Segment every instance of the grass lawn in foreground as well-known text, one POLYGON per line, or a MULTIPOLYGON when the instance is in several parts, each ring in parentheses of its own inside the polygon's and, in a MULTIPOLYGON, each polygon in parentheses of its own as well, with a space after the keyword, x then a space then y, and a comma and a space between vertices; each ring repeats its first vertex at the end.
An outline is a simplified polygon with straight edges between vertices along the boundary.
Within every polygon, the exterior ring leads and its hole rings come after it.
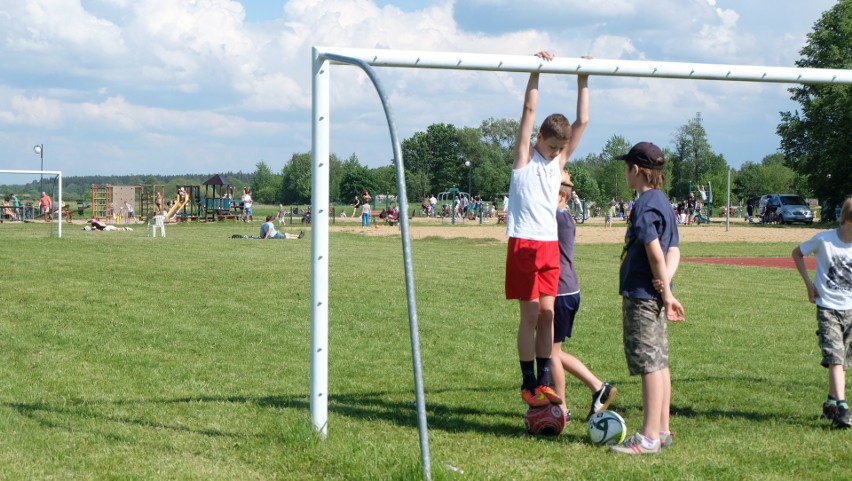
MULTIPOLYGON (((303 241, 257 241, 230 239, 231 234, 254 234, 260 225, 226 223, 167 226, 167 238, 147 239, 142 223, 133 232, 83 232, 79 226, 65 226, 62 239, 48 238, 45 224, 1 225, 3 290, 0 323, 0 479, 281 479, 398 480, 419 479, 421 473, 400 239, 338 233, 331 236, 330 268, 329 437, 321 442, 314 435, 309 416, 310 274, 310 230, 303 241)), ((529 479, 547 472, 550 479, 849 479, 852 474, 852 431, 830 431, 818 417, 828 387, 815 336, 815 311, 795 270, 681 263, 674 290, 687 309, 687 323, 669 325, 675 446, 656 458, 620 458, 588 443, 583 419, 591 396, 577 380, 569 380, 568 401, 576 417, 559 437, 538 439, 525 435, 515 340, 518 305, 503 298, 504 242, 430 238, 413 242, 433 479, 529 479)), ((628 376, 621 347, 620 299, 617 295, 619 245, 578 245, 576 255, 583 297, 573 339, 565 344, 598 375, 620 388, 613 409, 623 415, 632 433, 642 422, 640 379, 628 376)), ((773 243, 725 243, 725 256, 788 256, 794 245, 773 243)), ((720 251, 720 244, 693 243, 682 246, 684 256, 712 256, 720 251)))

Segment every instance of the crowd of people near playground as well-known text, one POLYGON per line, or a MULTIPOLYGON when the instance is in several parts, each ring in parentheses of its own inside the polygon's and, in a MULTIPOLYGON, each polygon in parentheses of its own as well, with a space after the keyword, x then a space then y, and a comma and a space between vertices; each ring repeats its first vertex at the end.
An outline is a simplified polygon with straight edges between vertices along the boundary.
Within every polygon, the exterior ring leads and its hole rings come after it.
MULTIPOLYGON (((163 215, 165 223, 195 220, 214 220, 230 219, 247 223, 254 222, 254 200, 251 188, 228 185, 218 176, 213 176, 223 183, 211 195, 199 185, 154 186, 142 195, 137 193, 127 198, 113 199, 99 212, 93 207, 88 217, 83 217, 87 202, 77 200, 79 216, 89 220, 93 219, 106 225, 146 222, 156 215, 163 215)), ((409 208, 408 217, 447 219, 499 224, 505 222, 509 199, 507 193, 498 194, 488 201, 480 195, 465 192, 453 187, 444 192, 427 194, 416 204, 409 208)), ((358 219, 362 227, 398 224, 401 213, 396 196, 386 193, 373 196, 368 189, 362 189, 351 197, 348 207, 332 207, 333 217, 358 219)), ((0 222, 63 219, 70 222, 74 216, 65 203, 59 208, 46 191, 37 200, 11 192, 1 198, 0 222)), ((792 222, 779 213, 792 202, 807 203, 800 196, 788 194, 767 194, 760 197, 753 196, 731 207, 731 216, 742 217, 746 222, 765 224, 792 222)), ((635 200, 613 198, 601 203, 582 198, 575 190, 567 201, 567 207, 578 224, 592 218, 604 218, 604 226, 609 229, 614 222, 624 222, 632 211, 635 200)), ((678 225, 697 225, 710 222, 712 198, 709 194, 709 188, 700 184, 683 199, 670 199, 678 225)), ((279 205, 274 219, 279 226, 286 221, 310 224, 311 220, 310 208, 279 205)), ((819 220, 804 206, 804 217, 791 220, 808 224, 819 220)), ((719 213, 724 217, 728 209, 722 207, 719 213)))
POLYGON ((63 203, 60 215, 60 208, 46 192, 42 191, 39 199, 36 203, 29 201, 23 203, 14 192, 3 198, 0 208, 0 223, 7 221, 29 221, 37 219, 42 219, 46 222, 50 222, 54 217, 61 217, 70 222, 73 214, 70 211, 67 204, 63 203))

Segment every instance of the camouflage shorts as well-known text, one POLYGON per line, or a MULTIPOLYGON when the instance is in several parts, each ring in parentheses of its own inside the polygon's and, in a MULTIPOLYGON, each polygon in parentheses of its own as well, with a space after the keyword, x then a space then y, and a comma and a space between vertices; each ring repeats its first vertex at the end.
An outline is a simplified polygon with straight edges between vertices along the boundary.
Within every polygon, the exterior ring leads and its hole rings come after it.
POLYGON ((831 364, 838 364, 843 365, 845 369, 852 367, 852 310, 833 310, 817 306, 817 313, 818 329, 816 333, 819 339, 819 344, 822 354, 822 365, 826 367, 831 364))
POLYGON ((667 322, 665 312, 662 301, 656 300, 639 299, 624 297, 622 302, 623 324, 623 346, 630 375, 637 375, 655 372, 668 367, 668 347, 666 326, 667 322))

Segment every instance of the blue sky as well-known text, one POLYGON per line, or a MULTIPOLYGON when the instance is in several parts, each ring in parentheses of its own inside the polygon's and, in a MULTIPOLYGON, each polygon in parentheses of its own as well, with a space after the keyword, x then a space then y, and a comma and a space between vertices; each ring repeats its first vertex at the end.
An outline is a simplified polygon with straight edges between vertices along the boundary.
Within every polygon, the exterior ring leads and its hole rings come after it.
MULTIPOLYGON (((333 0, 0 0, 0 169, 35 169, 40 161, 32 146, 44 143, 44 168, 62 170, 65 175, 213 173, 227 171, 253 172, 261 160, 278 172, 294 153, 309 152, 311 95, 310 54, 312 45, 526 55, 545 48, 561 56, 591 55, 597 58, 778 66, 792 66, 819 16, 836 2, 827 0, 653 0, 524 0, 413 1, 333 0)), ((724 155, 732 166, 759 160, 778 149, 778 112, 796 109, 784 84, 773 84, 605 77, 591 79, 591 123, 574 157, 599 152, 612 134, 669 146, 676 130, 700 112, 713 150, 724 155)), ((379 74, 389 93, 403 139, 437 122, 476 127, 487 118, 518 118, 526 74, 398 69, 380 69, 379 74)), ((353 68, 333 67, 331 151, 344 158, 354 153, 370 167, 388 165, 392 152, 380 103, 363 75, 353 68)), ((555 74, 541 78, 540 117, 555 111, 574 114, 575 77, 555 74)), ((0 174, 0 184, 18 182, 0 174)))

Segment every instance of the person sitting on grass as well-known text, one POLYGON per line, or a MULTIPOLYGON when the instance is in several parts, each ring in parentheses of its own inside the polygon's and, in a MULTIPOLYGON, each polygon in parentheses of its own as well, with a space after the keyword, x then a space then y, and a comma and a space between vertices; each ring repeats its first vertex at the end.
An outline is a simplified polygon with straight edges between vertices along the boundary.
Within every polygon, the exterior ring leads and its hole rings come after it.
POLYGON ((398 208, 394 206, 389 209, 387 213, 387 222, 391 225, 396 225, 399 220, 399 210, 398 208))
POLYGON ((261 226, 260 233, 260 238, 265 239, 300 239, 304 237, 304 230, 297 235, 287 233, 279 232, 275 229, 274 223, 275 217, 274 215, 267 215, 264 222, 261 226))

